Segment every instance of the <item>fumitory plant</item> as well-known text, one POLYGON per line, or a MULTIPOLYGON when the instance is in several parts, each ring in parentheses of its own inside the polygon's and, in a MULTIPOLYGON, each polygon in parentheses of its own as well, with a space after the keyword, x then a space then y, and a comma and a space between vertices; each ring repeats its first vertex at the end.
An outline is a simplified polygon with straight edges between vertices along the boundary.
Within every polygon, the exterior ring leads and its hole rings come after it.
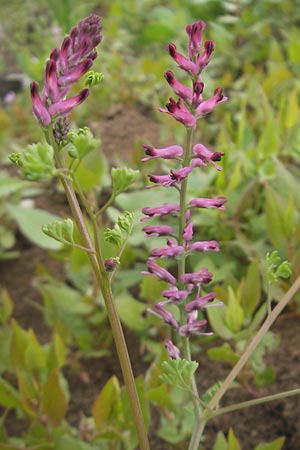
MULTIPOLYGON (((186 128, 186 141, 184 145, 173 145, 163 148, 155 148, 145 144, 146 156, 143 161, 159 158, 170 163, 171 167, 168 174, 149 174, 149 179, 154 184, 149 187, 175 189, 178 194, 178 202, 144 207, 142 222, 158 218, 161 222, 143 226, 146 236, 167 237, 166 246, 152 249, 145 273, 167 282, 168 287, 162 291, 163 300, 155 304, 148 312, 158 316, 171 326, 171 336, 164 341, 170 359, 164 363, 161 381, 182 387, 188 394, 193 406, 194 426, 189 450, 197 450, 206 424, 214 416, 246 406, 251 403, 221 408, 219 402, 277 316, 300 286, 300 277, 281 301, 269 314, 263 325, 222 384, 215 386, 206 394, 199 396, 195 375, 198 364, 192 360, 190 340, 193 336, 211 335, 203 310, 210 307, 223 308, 215 293, 206 288, 214 276, 205 267, 197 272, 190 272, 188 268, 188 257, 194 252, 219 252, 219 243, 215 241, 197 240, 193 219, 198 210, 208 209, 225 210, 226 197, 220 196, 215 198, 189 197, 188 184, 190 173, 204 169, 210 163, 220 172, 219 162, 224 153, 208 149, 204 144, 193 141, 197 125, 221 103, 227 101, 220 87, 216 88, 212 96, 205 99, 202 72, 209 63, 215 47, 214 42, 209 40, 202 45, 202 34, 206 26, 203 20, 187 25, 188 43, 187 57, 179 52, 174 44, 168 45, 169 53, 182 71, 190 80, 190 86, 183 85, 169 69, 164 75, 178 99, 170 98, 169 103, 161 111, 169 115, 186 128)), ((47 224, 43 228, 44 233, 66 245, 82 250, 87 254, 96 281, 106 307, 133 415, 141 450, 150 450, 146 425, 139 399, 126 344, 112 291, 112 283, 133 224, 133 215, 128 211, 118 218, 116 224, 104 233, 105 239, 117 246, 117 254, 105 259, 100 238, 102 216, 118 195, 127 189, 138 177, 138 171, 126 168, 113 168, 111 172, 112 186, 111 195, 100 208, 94 198, 87 195, 78 180, 77 170, 84 157, 95 148, 95 141, 89 129, 71 130, 69 114, 88 98, 91 87, 102 80, 101 74, 90 71, 97 54, 95 47, 102 41, 102 28, 100 18, 94 14, 79 22, 64 39, 60 48, 53 49, 46 64, 44 84, 42 90, 34 80, 31 84, 33 114, 45 137, 46 142, 28 146, 24 152, 11 155, 10 159, 21 167, 24 178, 37 181, 59 177, 74 218, 47 224), (86 74, 86 87, 77 94, 69 94, 75 83, 86 74)), ((256 403, 273 399, 269 397, 256 400, 256 403)), ((295 394, 288 391, 280 396, 295 394)))

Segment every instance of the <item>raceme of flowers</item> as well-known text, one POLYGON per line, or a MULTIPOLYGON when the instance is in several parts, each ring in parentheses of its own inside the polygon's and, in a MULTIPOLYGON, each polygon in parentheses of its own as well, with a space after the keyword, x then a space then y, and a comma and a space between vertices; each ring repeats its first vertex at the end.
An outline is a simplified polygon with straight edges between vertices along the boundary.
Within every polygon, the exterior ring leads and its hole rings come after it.
POLYGON ((72 110, 83 102, 89 94, 89 89, 84 89, 76 95, 70 98, 66 98, 71 86, 79 80, 91 67, 97 55, 95 48, 102 40, 102 27, 99 16, 93 14, 78 23, 77 27, 72 28, 69 35, 65 37, 60 49, 55 48, 51 51, 49 59, 46 64, 44 86, 40 96, 37 82, 33 81, 30 86, 33 109, 33 114, 37 120, 41 125, 46 127, 50 125, 53 119, 61 118, 67 116, 72 110))
MULTIPOLYGON (((163 300, 155 304, 149 312, 161 318, 166 323, 175 329, 179 336, 186 337, 193 335, 206 335, 211 333, 204 332, 208 321, 198 318, 200 309, 210 306, 217 296, 214 292, 202 294, 202 288, 212 280, 213 275, 205 267, 195 273, 180 273, 178 268, 178 278, 155 261, 164 258, 184 259, 193 252, 219 251, 219 245, 217 241, 194 241, 194 229, 191 215, 200 208, 213 208, 223 210, 226 202, 226 197, 206 198, 194 198, 188 201, 184 196, 179 196, 185 200, 177 203, 159 205, 142 209, 144 217, 140 220, 144 222, 157 217, 174 216, 178 217, 178 227, 179 231, 166 224, 156 225, 147 225, 142 229, 147 237, 166 237, 166 246, 152 249, 151 254, 147 262, 147 270, 142 274, 149 274, 168 283, 170 288, 162 291, 163 300), (179 322, 168 308, 169 304, 178 306, 181 312, 179 322)), ((207 25, 202 21, 197 21, 187 26, 186 30, 189 39, 187 56, 178 52, 175 44, 169 44, 168 49, 171 56, 182 71, 186 72, 191 81, 191 87, 186 86, 176 79, 172 71, 168 70, 165 74, 165 78, 178 98, 170 98, 165 108, 160 108, 161 112, 166 113, 185 126, 187 131, 191 133, 196 128, 198 119, 213 111, 218 104, 227 100, 220 87, 216 88, 212 97, 207 99, 203 98, 204 85, 201 75, 204 68, 208 65, 215 46, 214 42, 209 40, 202 45, 202 33, 207 25)), ((177 161, 179 166, 177 170, 172 169, 165 175, 148 174, 149 179, 153 184, 147 188, 162 186, 166 188, 175 187, 180 193, 191 172, 210 164, 220 172, 221 168, 217 163, 221 158, 224 152, 215 152, 210 150, 200 142, 188 148, 184 148, 178 145, 173 145, 163 148, 154 148, 148 145, 144 145, 146 157, 141 160, 145 162, 155 158, 177 161)), ((180 357, 180 351, 171 340, 166 339, 164 343, 170 357, 175 359, 180 357)), ((213 303, 214 306, 222 303, 213 303)))

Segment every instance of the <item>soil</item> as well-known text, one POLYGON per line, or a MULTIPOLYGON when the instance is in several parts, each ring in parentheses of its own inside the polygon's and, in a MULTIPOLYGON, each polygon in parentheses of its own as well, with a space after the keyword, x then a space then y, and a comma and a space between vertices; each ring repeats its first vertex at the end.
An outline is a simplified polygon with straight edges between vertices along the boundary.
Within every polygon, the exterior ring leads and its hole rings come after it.
MULTIPOLYGON (((211 421, 207 427, 206 439, 203 445, 203 450, 212 450, 214 441, 218 431, 227 432, 232 427, 244 450, 253 450, 258 443, 271 441, 280 436, 286 436, 283 450, 300 450, 300 396, 283 399, 257 406, 219 417, 211 421)), ((32 287, 37 262, 45 264, 53 274, 59 278, 64 277, 61 262, 54 259, 44 251, 35 247, 17 232, 17 248, 20 252, 20 257, 10 261, 0 261, 1 285, 6 288, 14 301, 15 307, 13 315, 24 328, 33 327, 41 343, 46 342, 50 332, 44 324, 41 313, 33 306, 33 302, 40 302, 39 293, 32 287)), ((138 109, 117 107, 102 122, 102 146, 111 161, 115 158, 115 151, 121 159, 130 159, 137 142, 158 142, 160 126, 138 109)), ((65 372, 69 382, 72 397, 68 412, 68 419, 73 425, 78 425, 82 414, 90 415, 93 401, 106 381, 114 374, 122 379, 114 348, 112 348, 111 354, 100 360, 82 361, 79 372, 74 372, 68 367, 65 372)), ((281 336, 281 345, 275 354, 269 356, 269 363, 274 366, 276 373, 276 382, 263 391, 263 396, 300 387, 300 322, 298 317, 286 315, 279 319, 273 330, 281 336)), ((197 357, 200 365, 198 383, 202 391, 227 375, 228 367, 224 364, 217 364, 211 361, 204 351, 197 357)), ((125 330, 135 375, 144 373, 147 367, 140 354, 138 339, 131 331, 125 330)), ((46 209, 58 212, 66 211, 67 207, 63 196, 57 193, 52 193, 37 199, 37 205, 46 209)), ((249 393, 241 389, 232 389, 227 394, 221 406, 252 399, 249 393)), ((164 450, 186 449, 188 445, 173 446, 159 439, 154 429, 151 440, 151 449, 164 450)), ((8 427, 14 436, 21 432, 15 419, 8 427)), ((157 423, 157 415, 154 410, 154 423, 157 423)))

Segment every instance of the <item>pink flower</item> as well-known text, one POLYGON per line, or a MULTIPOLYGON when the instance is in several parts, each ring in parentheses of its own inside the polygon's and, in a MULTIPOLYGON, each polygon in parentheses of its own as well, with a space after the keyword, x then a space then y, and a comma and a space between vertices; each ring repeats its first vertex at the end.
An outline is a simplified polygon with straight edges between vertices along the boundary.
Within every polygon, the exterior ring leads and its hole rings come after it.
POLYGON ((193 75, 197 75, 198 73, 198 68, 196 64, 191 60, 187 58, 178 52, 177 51, 175 44, 171 43, 168 47, 169 52, 171 56, 175 61, 181 69, 193 75))
POLYGON ((165 225, 159 225, 155 226, 146 226, 141 230, 144 231, 147 237, 152 236, 159 236, 174 235, 174 231, 172 227, 165 225))
POLYGON ((166 106, 167 109, 159 108, 160 111, 169 114, 175 119, 180 122, 187 127, 191 127, 195 128, 196 126, 196 118, 188 109, 184 102, 180 99, 176 102, 173 98, 169 98, 170 101, 166 106))
POLYGON ((174 276, 172 274, 162 267, 161 267, 154 262, 152 258, 149 258, 147 262, 148 272, 142 272, 142 274, 144 274, 149 275, 147 274, 153 275, 162 280, 174 285, 176 284, 176 280, 174 276))
POLYGON ((193 94, 192 90, 175 79, 175 77, 172 71, 168 70, 165 74, 165 78, 169 84, 172 88, 174 92, 177 96, 190 103, 191 103, 193 94))
POLYGON ((189 245, 189 249, 192 251, 204 252, 207 251, 214 251, 218 252, 219 250, 219 245, 217 241, 213 240, 211 241, 200 241, 192 243, 189 245))
POLYGON ((167 242, 168 245, 166 247, 158 248, 154 248, 151 253, 151 256, 160 258, 163 257, 168 257, 173 258, 184 252, 184 248, 181 246, 177 245, 177 243, 170 239, 168 239, 167 242))
POLYGON ((154 305, 155 311, 149 308, 146 311, 161 318, 165 321, 164 322, 172 326, 177 330, 179 326, 172 313, 171 313, 164 308, 164 303, 166 302, 159 302, 154 305))
POLYGON ((42 101, 38 91, 38 85, 36 82, 32 82, 30 86, 31 95, 32 103, 32 111, 34 116, 39 123, 43 126, 49 126, 51 122, 51 117, 47 109, 42 101))
POLYGON ((199 54, 201 50, 202 40, 202 31, 204 31, 206 27, 206 23, 203 21, 198 21, 188 25, 187 24, 186 31, 189 37, 188 53, 191 60, 198 54, 199 54))
POLYGON ((169 214, 176 213, 178 212, 180 208, 180 204, 166 204, 161 206, 153 207, 145 207, 142 209, 142 213, 150 217, 142 218, 141 221, 145 221, 152 217, 158 217, 169 214))
POLYGON ((144 162, 155 158, 172 159, 179 157, 181 157, 183 153, 183 149, 181 146, 175 145, 157 149, 147 145, 142 146, 146 149, 146 150, 145 154, 150 156, 142 159, 142 162, 144 162))
POLYGON ((174 359, 178 359, 181 357, 180 352, 180 350, 173 344, 171 340, 167 339, 165 339, 164 342, 165 347, 170 358, 174 359))
POLYGON ((193 236, 193 223, 191 222, 189 222, 184 229, 183 234, 183 238, 185 242, 190 241, 192 240, 193 236))
POLYGON ((209 272, 205 267, 198 272, 194 273, 186 273, 182 275, 181 276, 181 281, 185 283, 196 285, 203 284, 207 284, 212 280, 213 274, 209 272))
POLYGON ((190 201, 189 204, 191 207, 206 208, 215 208, 223 210, 225 209, 224 205, 227 201, 228 200, 224 197, 221 196, 213 199, 207 198, 195 198, 190 201))
POLYGON ((207 114, 212 112, 216 105, 229 99, 223 95, 223 91, 221 87, 219 87, 215 89, 213 97, 200 103, 196 110, 197 115, 207 114))
MULTIPOLYGON (((225 154, 222 152, 213 152, 208 149, 202 144, 195 144, 193 148, 193 154, 197 156, 196 160, 200 159, 201 160, 203 164, 205 164, 209 162, 214 165, 214 166, 217 170, 221 170, 221 167, 214 162, 216 161, 220 161, 222 156, 225 154)), ((193 165, 193 160, 192 163, 193 165)))
POLYGON ((171 285, 169 289, 167 290, 163 290, 162 293, 163 297, 167 298, 169 302, 175 302, 175 303, 181 300, 185 300, 187 297, 189 293, 187 290, 180 290, 175 286, 171 285))
POLYGON ((216 293, 212 292, 205 295, 201 297, 199 295, 199 291, 195 299, 192 301, 186 304, 184 308, 186 312, 190 312, 194 310, 198 310, 197 311, 201 308, 205 307, 207 304, 208 303, 213 301, 216 297, 216 293))

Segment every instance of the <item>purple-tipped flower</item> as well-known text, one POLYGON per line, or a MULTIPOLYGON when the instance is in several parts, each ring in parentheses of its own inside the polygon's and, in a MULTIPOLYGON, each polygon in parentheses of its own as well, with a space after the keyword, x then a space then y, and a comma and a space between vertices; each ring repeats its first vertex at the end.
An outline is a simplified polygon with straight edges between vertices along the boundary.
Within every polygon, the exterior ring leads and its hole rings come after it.
POLYGON ((196 285, 203 284, 207 284, 212 280, 213 274, 209 272, 205 267, 198 272, 194 273, 186 273, 181 275, 181 281, 185 283, 196 285))
POLYGON ((183 253, 184 251, 184 247, 180 246, 174 241, 168 238, 167 242, 168 246, 161 248, 154 248, 151 253, 151 256, 158 258, 166 257, 173 258, 183 253))
POLYGON ((36 82, 32 82, 30 86, 31 95, 32 101, 32 111, 34 116, 39 123, 43 126, 49 126, 51 122, 51 117, 47 109, 42 101, 38 91, 38 85, 36 82))
POLYGON ((215 208, 223 210, 225 209, 224 205, 227 201, 228 200, 224 197, 221 196, 213 199, 207 198, 195 198, 190 201, 189 204, 191 207, 206 208, 215 208))
POLYGON ((165 225, 159 225, 155 226, 146 226, 141 230, 144 231, 147 237, 154 236, 161 236, 174 235, 174 231, 172 227, 165 225))
POLYGON ((189 102, 190 104, 192 101, 193 93, 191 89, 181 83, 177 80, 176 79, 172 71, 168 70, 165 74, 165 78, 173 90, 176 95, 184 100, 189 102))
POLYGON ((182 300, 185 300, 189 294, 190 293, 186 290, 180 290, 175 286, 171 285, 169 289, 167 290, 163 290, 162 293, 163 297, 167 298, 169 300, 168 301, 177 303, 178 302, 182 300))
POLYGON ((175 145, 157 149, 147 145, 142 146, 146 149, 146 155, 149 155, 149 157, 141 159, 143 163, 144 162, 155 158, 172 159, 179 157, 181 157, 183 153, 183 149, 181 146, 175 145))
POLYGON ((168 48, 170 55, 175 61, 181 69, 193 75, 197 75, 198 73, 198 69, 197 64, 196 64, 191 60, 187 58, 183 55, 177 51, 176 45, 172 43, 170 44, 169 44, 168 48))
POLYGON ((154 305, 155 310, 148 308, 147 311, 148 312, 161 318, 165 321, 164 322, 172 326, 177 330, 179 326, 172 313, 166 310, 164 307, 165 302, 159 302, 154 305))
POLYGON ((54 103, 53 104, 49 106, 48 110, 51 116, 58 116, 62 117, 68 115, 72 110, 78 106, 88 97, 89 93, 89 89, 83 89, 79 94, 73 97, 54 103))
POLYGON ((142 209, 142 213, 150 217, 142 218, 141 221, 145 221, 153 217, 158 217, 163 216, 168 214, 177 213, 180 209, 180 205, 178 204, 165 204, 167 205, 163 205, 155 207, 146 207, 142 209))
POLYGON ((176 284, 176 280, 174 276, 172 274, 162 267, 158 265, 154 262, 152 258, 149 258, 147 262, 148 272, 142 272, 142 274, 148 274, 153 275, 162 280, 174 285, 176 284))
POLYGON ((166 109, 162 108, 159 108, 160 111, 166 113, 170 115, 175 119, 180 122, 185 126, 187 127, 191 127, 195 128, 196 126, 196 117, 190 112, 185 104, 182 100, 181 97, 177 102, 172 98, 169 99, 170 103, 166 104, 166 109))
POLYGON ((186 304, 184 308, 186 312, 190 312, 195 310, 197 311, 201 308, 205 307, 208 303, 213 301, 216 297, 216 293, 212 292, 205 295, 201 297, 199 295, 199 290, 197 296, 193 301, 192 301, 186 304))
POLYGON ((210 61, 210 59, 211 55, 215 48, 215 44, 213 41, 209 40, 210 41, 206 41, 204 45, 204 49, 203 53, 198 56, 196 61, 198 68, 199 73, 207 66, 210 61))
POLYGON ((171 340, 167 339, 165 339, 164 342, 165 347, 170 358, 174 359, 178 359, 181 357, 180 352, 180 350, 173 344, 171 340))
POLYGON ((197 115, 201 115, 211 113, 214 109, 217 104, 224 102, 228 100, 228 97, 223 96, 223 91, 221 87, 219 87, 215 89, 213 97, 200 103, 196 110, 197 115))
MULTIPOLYGON (((225 154, 222 152, 213 152, 208 149, 202 144, 196 144, 193 148, 193 153, 196 157, 196 160, 200 159, 202 162, 202 164, 206 164, 209 162, 214 165, 215 168, 220 171, 221 167, 214 162, 216 161, 220 161, 222 157, 225 154)), ((191 163, 193 164, 194 159, 191 163)))
POLYGON ((192 251, 204 252, 209 251, 213 251, 218 252, 219 250, 219 245, 217 241, 213 240, 211 241, 199 241, 192 243, 189 245, 189 249, 192 251))
POLYGON ((183 238, 185 242, 191 241, 193 237, 193 223, 191 222, 189 222, 184 229, 183 234, 183 238))
POLYGON ((187 24, 186 31, 189 37, 188 53, 191 60, 200 53, 201 49, 202 41, 202 31, 204 31, 206 27, 206 23, 203 21, 198 21, 188 25, 187 24))
POLYGON ((178 332, 180 336, 185 337, 186 337, 192 334, 197 335, 211 335, 214 334, 210 332, 205 334, 204 330, 207 324, 207 320, 202 320, 198 321, 197 319, 198 315, 198 311, 194 310, 187 315, 187 324, 180 327, 179 326, 178 332))

